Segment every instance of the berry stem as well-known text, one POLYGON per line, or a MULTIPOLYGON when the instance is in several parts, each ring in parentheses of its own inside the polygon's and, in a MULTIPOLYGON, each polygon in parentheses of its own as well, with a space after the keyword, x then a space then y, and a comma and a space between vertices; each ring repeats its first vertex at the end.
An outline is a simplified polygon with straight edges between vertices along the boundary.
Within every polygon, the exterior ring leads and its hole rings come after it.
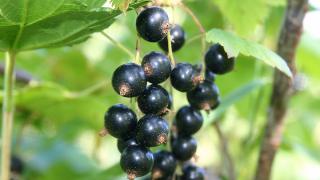
POLYGON ((172 19, 172 23, 175 24, 175 7, 171 2, 171 9, 172 19))
POLYGON ((201 37, 202 49, 202 54, 205 54, 206 46, 206 32, 203 26, 197 17, 190 8, 188 8, 185 4, 181 2, 180 4, 179 2, 179 6, 188 14, 189 14, 197 26, 201 34, 202 38, 201 37))
POLYGON ((122 50, 130 56, 130 58, 134 59, 135 57, 134 53, 133 53, 127 48, 122 44, 119 42, 115 40, 110 36, 106 33, 102 31, 101 30, 101 34, 109 40, 116 46, 120 49, 122 50))
POLYGON ((139 35, 137 35, 136 46, 135 62, 136 64, 140 64, 140 60, 141 48, 141 39, 139 35))
POLYGON ((4 180, 9 180, 10 174, 11 145, 12 131, 13 124, 14 108, 14 99, 13 94, 15 77, 14 76, 14 70, 15 60, 16 54, 13 52, 9 51, 6 53, 5 64, 4 84, 3 101, 3 106, 2 133, 2 139, 1 166, 1 179, 4 180))
POLYGON ((175 60, 173 54, 171 40, 171 34, 169 29, 167 36, 168 42, 168 55, 173 67, 175 66, 175 60))
POLYGON ((102 81, 101 82, 97 82, 99 83, 92 85, 94 86, 88 87, 89 88, 83 90, 79 92, 67 92, 65 93, 65 97, 69 98, 73 98, 73 99, 82 97, 90 95, 95 92, 103 88, 105 88, 105 86, 110 84, 110 82, 102 81))
POLYGON ((198 34, 190 38, 185 42, 185 46, 186 46, 194 41, 198 40, 198 39, 202 38, 203 35, 201 33, 199 34, 198 34))

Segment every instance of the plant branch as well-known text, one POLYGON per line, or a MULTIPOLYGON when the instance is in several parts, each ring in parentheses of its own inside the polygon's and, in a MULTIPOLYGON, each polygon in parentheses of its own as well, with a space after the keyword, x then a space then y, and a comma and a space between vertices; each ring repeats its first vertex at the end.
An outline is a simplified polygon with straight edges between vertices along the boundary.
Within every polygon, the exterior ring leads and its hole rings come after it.
POLYGON ((215 129, 219 139, 221 148, 221 153, 226 160, 227 168, 227 169, 229 180, 236 180, 235 170, 233 161, 229 151, 228 144, 227 140, 222 131, 220 127, 219 121, 215 121, 214 123, 213 121, 213 126, 215 129))
POLYGON ((202 38, 203 35, 201 34, 197 34, 199 35, 196 35, 187 39, 185 43, 185 47, 186 46, 191 43, 201 38, 202 38))
POLYGON ((106 33, 102 31, 101 34, 108 39, 116 46, 120 49, 122 50, 130 56, 130 58, 134 59, 135 57, 135 55, 127 48, 122 44, 119 42, 118 42, 115 40, 110 36, 106 33))
POLYGON ((110 85, 110 82, 106 81, 103 81, 99 82, 81 91, 68 91, 64 93, 65 97, 70 98, 79 98, 81 97, 88 96, 97 91, 104 88, 109 85, 110 85))
POLYGON ((3 112, 2 117, 3 115, 2 124, 2 145, 1 150, 2 148, 1 155, 1 180, 9 180, 10 176, 10 168, 11 150, 11 146, 12 130, 13 126, 14 106, 14 100, 13 95, 14 85, 14 81, 15 77, 14 76, 15 54, 16 53, 11 52, 7 52, 6 54, 5 65, 4 86, 3 103, 3 112))
POLYGON ((136 52, 134 60, 135 58, 134 62, 137 64, 140 64, 140 60, 141 48, 141 36, 140 38, 139 34, 137 34, 136 47, 136 52))
MULTIPOLYGON (((276 69, 274 76, 273 88, 270 102, 267 122, 259 156, 255 178, 257 180, 269 180, 271 175, 272 164, 278 148, 281 143, 281 139, 285 117, 290 97, 293 95, 292 80, 276 69)), ((308 0, 288 0, 284 23, 282 27, 278 42, 277 51, 279 55, 285 59, 294 76, 296 75, 295 58, 295 52, 301 36, 304 17, 308 7, 308 0)))
POLYGON ((168 55, 170 60, 173 67, 175 67, 175 60, 173 54, 172 48, 171 37, 171 33, 169 29, 167 36, 168 44, 168 55))

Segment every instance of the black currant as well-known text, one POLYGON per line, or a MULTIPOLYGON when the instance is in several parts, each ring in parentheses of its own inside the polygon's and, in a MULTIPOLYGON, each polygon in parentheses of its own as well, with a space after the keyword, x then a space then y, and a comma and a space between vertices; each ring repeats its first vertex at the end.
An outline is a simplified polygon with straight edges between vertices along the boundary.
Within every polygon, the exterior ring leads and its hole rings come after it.
POLYGON ((215 44, 210 47, 205 56, 205 60, 206 66, 209 70, 216 74, 224 74, 234 69, 235 60, 233 57, 229 58, 223 47, 219 44, 215 44))
POLYGON ((121 155, 120 163, 121 167, 127 174, 129 179, 131 180, 137 178, 135 177, 140 177, 145 175, 151 171, 154 162, 154 158, 152 153, 148 148, 141 146, 127 146, 129 147, 125 148, 121 155))
POLYGON ((150 85, 145 90, 137 99, 138 104, 139 108, 143 113, 148 114, 161 114, 166 113, 169 102, 169 97, 167 94, 166 90, 159 85, 150 85))
POLYGON ((197 132, 201 127, 203 123, 203 118, 200 112, 197 110, 189 106, 182 106, 184 107, 180 108, 176 115, 176 126, 179 134, 187 135, 191 135, 197 132))
POLYGON ((136 23, 136 28, 140 36, 147 41, 152 42, 157 42, 163 39, 167 34, 170 27, 169 20, 169 18, 167 14, 162 8, 158 7, 149 7, 140 12, 140 13, 137 18, 136 23))
POLYGON ((190 64, 186 63, 178 63, 171 73, 170 78, 172 86, 179 91, 184 92, 186 92, 192 90, 196 85, 200 83, 202 79, 201 78, 200 73, 198 70, 198 68, 190 64))
POLYGON ((155 84, 158 84, 164 82, 170 76, 171 70, 171 64, 169 59, 164 54, 157 52, 152 52, 144 56, 144 57, 141 64, 142 68, 143 68, 148 82, 155 84))
POLYGON ((120 95, 126 97, 134 97, 139 95, 145 90, 147 83, 143 68, 140 66, 136 64, 132 63, 127 63, 117 68, 113 74, 112 81, 112 85, 115 91, 120 95))
POLYGON ((134 135, 134 133, 137 123, 137 118, 135 113, 130 109, 126 106, 122 104, 116 104, 109 108, 107 112, 105 113, 104 122, 105 127, 108 133, 113 136, 117 138, 127 139, 134 135))
MULTIPOLYGON (((178 25, 174 25, 170 30, 171 39, 172 51, 178 51, 183 45, 185 41, 185 33, 182 27, 178 25)), ((164 51, 168 52, 168 40, 166 36, 164 39, 159 42, 159 45, 164 51)))
POLYGON ((24 164, 22 160, 18 157, 14 155, 11 157, 10 170, 11 172, 17 174, 22 174, 24 170, 24 164))
POLYGON ((189 165, 184 166, 182 170, 183 172, 183 174, 181 178, 184 180, 205 180, 205 173, 203 169, 191 164, 187 164, 189 165))
POLYGON ((214 82, 215 80, 215 76, 216 76, 213 72, 206 68, 205 73, 205 80, 214 82))
POLYGON ((157 179, 169 177, 173 176, 174 173, 176 168, 177 164, 176 160, 172 153, 164 150, 163 150, 155 153, 154 154, 154 165, 152 171, 152 177, 153 179, 157 179))
POLYGON ((177 159, 181 161, 186 161, 192 158, 194 155, 196 151, 197 147, 197 143, 195 139, 193 137, 189 136, 179 136, 175 138, 174 138, 171 145, 172 152, 176 158, 177 159))
POLYGON ((167 121, 158 116, 152 115, 146 115, 140 119, 137 126, 137 132, 136 137, 138 142, 148 147, 154 147, 167 142, 169 130, 169 126, 167 121))
POLYGON ((117 147, 120 153, 122 153, 124 149, 128 147, 129 146, 134 146, 138 145, 138 143, 135 138, 130 138, 132 139, 123 140, 125 139, 118 139, 117 142, 117 147))
POLYGON ((187 99, 191 106, 197 109, 207 110, 208 111, 215 108, 217 106, 219 97, 219 92, 218 88, 213 82, 209 81, 204 81, 195 88, 187 93, 187 99))

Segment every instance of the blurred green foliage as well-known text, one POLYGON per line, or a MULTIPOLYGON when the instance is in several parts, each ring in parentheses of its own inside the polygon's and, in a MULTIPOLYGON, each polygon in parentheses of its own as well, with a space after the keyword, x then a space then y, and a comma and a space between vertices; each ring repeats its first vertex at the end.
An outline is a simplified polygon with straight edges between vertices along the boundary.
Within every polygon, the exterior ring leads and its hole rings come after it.
MULTIPOLYGON (((130 104, 130 100, 119 96, 113 91, 109 80, 115 68, 121 64, 132 60, 101 34, 95 33, 87 41, 75 46, 55 49, 42 49, 20 53, 17 58, 17 69, 27 71, 35 79, 28 84, 18 83, 15 92, 16 107, 13 148, 13 152, 24 160, 27 167, 22 179, 43 180, 70 179, 81 180, 126 179, 118 164, 120 155, 116 147, 116 141, 111 137, 100 138, 96 135, 103 126, 103 117, 106 109, 116 103, 130 104)), ((238 56, 234 72, 218 77, 216 81, 224 101, 214 116, 206 116, 206 126, 195 136, 199 142, 197 154, 200 156, 198 164, 217 176, 226 177, 227 175, 224 159, 219 150, 219 141, 214 129, 208 121, 219 120, 229 143, 231 154, 235 164, 238 179, 242 180, 251 179, 255 171, 258 150, 266 118, 270 93, 273 69, 250 57, 238 56)), ((318 69, 320 64, 320 40, 313 37, 309 33, 304 33, 297 54, 297 63, 300 80, 296 87, 300 90, 291 100, 284 132, 283 142, 273 168, 273 180, 283 180, 320 179, 320 110, 320 73, 318 69)), ((261 43, 274 50, 285 9, 285 1, 255 0, 186 0, 185 4, 196 14, 207 31, 213 28, 220 28, 232 31, 242 37, 261 43)), ((134 52, 136 37, 135 24, 136 12, 129 12, 118 17, 105 32, 134 52)), ((178 62, 185 61, 198 64, 202 59, 200 38, 186 44, 180 51, 174 54, 178 62)), ((175 22, 183 26, 189 39, 199 35, 199 30, 189 16, 181 9, 177 7, 173 12, 171 8, 166 8, 169 15, 174 17, 175 22)), ((185 95, 174 91, 175 109, 186 104, 185 95)), ((157 45, 142 41, 142 55, 154 50, 161 51, 157 45)), ((5 56, 1 52, 0 60, 5 56)))

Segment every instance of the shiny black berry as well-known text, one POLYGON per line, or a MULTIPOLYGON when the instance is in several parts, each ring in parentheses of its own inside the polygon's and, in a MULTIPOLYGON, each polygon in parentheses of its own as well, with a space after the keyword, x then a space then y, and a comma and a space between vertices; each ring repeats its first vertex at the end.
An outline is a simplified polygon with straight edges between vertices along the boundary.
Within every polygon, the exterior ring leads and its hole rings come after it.
POLYGON ((126 172, 128 176, 128 179, 135 179, 136 177, 140 177, 145 175, 151 171, 154 161, 153 155, 151 151, 147 148, 142 146, 130 146, 126 148, 125 148, 121 155, 120 163, 122 170, 126 172))
POLYGON ((127 63, 117 68, 113 74, 112 81, 112 85, 115 91, 120 95, 126 97, 134 97, 139 95, 145 90, 147 83, 145 75, 142 67, 136 64, 132 63, 127 63))
POLYGON ((216 76, 213 72, 206 68, 205 73, 205 80, 214 82, 216 77, 216 76))
POLYGON ((17 174, 22 174, 24 170, 24 164, 22 160, 18 157, 13 155, 11 158, 10 169, 11 172, 17 174))
POLYGON ((192 158, 194 155, 196 151, 197 147, 197 143, 195 139, 193 137, 189 136, 179 136, 175 138, 174 138, 171 145, 172 152, 176 158, 177 159, 181 161, 186 161, 192 158))
POLYGON ((155 153, 154 154, 154 165, 152 171, 152 178, 155 179, 162 179, 173 176, 174 173, 177 165, 176 159, 172 153, 164 150, 163 150, 155 153))
POLYGON ((154 147, 162 144, 167 142, 169 130, 169 126, 167 121, 158 116, 152 115, 146 115, 140 119, 137 126, 137 131, 136 138, 139 143, 148 147, 154 147))
POLYGON ((104 125, 108 133, 113 136, 117 138, 127 139, 128 138, 134 135, 134 133, 137 123, 137 118, 135 113, 130 109, 126 106, 122 104, 116 104, 108 109, 108 110, 105 114, 104 121, 104 125))
POLYGON ((152 42, 157 42, 163 39, 167 34, 170 27, 169 20, 167 13, 161 8, 159 7, 149 7, 145 9, 138 15, 136 22, 136 28, 140 36, 147 41, 152 42))
POLYGON ((142 68, 143 68, 148 82, 155 84, 158 84, 164 82, 170 76, 171 70, 171 64, 169 59, 164 54, 157 52, 152 52, 144 56, 144 57, 141 64, 142 68))
POLYGON ((167 108, 169 103, 169 97, 167 94, 166 90, 159 85, 149 85, 146 90, 139 96, 137 100, 139 108, 143 113, 148 114, 157 114, 159 115, 165 113, 166 110, 167 112, 167 108))
POLYGON ((200 84, 195 88, 187 93, 187 99, 191 106, 197 109, 208 110, 206 111, 216 108, 219 101, 219 92, 218 88, 213 82, 209 81, 204 81, 204 82, 200 84))
POLYGON ((228 56, 223 47, 219 44, 215 44, 210 47, 205 56, 205 60, 206 66, 209 70, 216 74, 224 74, 234 69, 235 60, 232 56, 232 58, 228 58, 228 56))
POLYGON ((130 146, 134 146, 138 145, 138 143, 135 138, 130 138, 132 139, 123 140, 125 139, 118 139, 117 142, 117 147, 120 153, 122 153, 124 149, 130 146))
MULTIPOLYGON (((185 33, 182 27, 178 25, 174 25, 170 30, 171 39, 172 51, 177 51, 184 45, 185 41, 185 33)), ((159 42, 159 46, 165 51, 168 52, 168 41, 167 37, 165 38, 159 42)))
POLYGON ((184 107, 180 108, 176 115, 176 126, 179 134, 187 135, 191 135, 197 132, 201 127, 203 123, 203 118, 200 112, 197 110, 189 106, 182 106, 184 107))
POLYGON ((191 164, 187 164, 189 165, 184 166, 182 170, 183 171, 183 175, 182 175, 181 179, 186 180, 205 180, 205 173, 203 169, 191 164))
POLYGON ((173 87, 179 91, 184 92, 186 92, 192 90, 196 85, 200 83, 202 79, 201 80, 200 72, 199 72, 197 67, 187 63, 180 63, 176 65, 176 66, 172 71, 170 77, 171 83, 173 87))

